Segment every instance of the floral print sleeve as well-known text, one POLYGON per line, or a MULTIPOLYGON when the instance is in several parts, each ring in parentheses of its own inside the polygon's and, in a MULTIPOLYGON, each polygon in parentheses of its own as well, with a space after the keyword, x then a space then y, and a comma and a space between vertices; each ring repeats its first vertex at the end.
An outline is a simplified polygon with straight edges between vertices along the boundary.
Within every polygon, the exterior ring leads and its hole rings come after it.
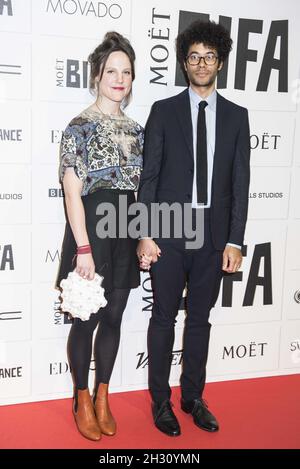
POLYGON ((112 116, 102 115, 89 109, 82 112, 70 122, 63 134, 60 152, 60 166, 59 175, 62 182, 67 167, 73 167, 76 174, 83 183, 81 195, 84 196, 100 189, 137 190, 142 169, 143 138, 144 132, 142 127, 124 114, 120 116, 112 116))
POLYGON ((65 174, 66 168, 73 167, 75 172, 79 179, 85 182, 88 174, 85 139, 84 133, 84 129, 80 122, 76 122, 74 118, 64 131, 61 142, 60 151, 60 163, 59 176, 61 183, 65 174))

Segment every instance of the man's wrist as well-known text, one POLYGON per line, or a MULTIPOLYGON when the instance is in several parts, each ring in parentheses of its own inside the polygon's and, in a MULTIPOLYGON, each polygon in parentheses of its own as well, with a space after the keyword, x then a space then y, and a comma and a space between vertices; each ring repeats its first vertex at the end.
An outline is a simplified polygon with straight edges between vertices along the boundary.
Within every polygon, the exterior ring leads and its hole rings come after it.
POLYGON ((240 250, 241 250, 242 247, 239 245, 232 243, 226 243, 226 246, 229 246, 234 247, 240 250))

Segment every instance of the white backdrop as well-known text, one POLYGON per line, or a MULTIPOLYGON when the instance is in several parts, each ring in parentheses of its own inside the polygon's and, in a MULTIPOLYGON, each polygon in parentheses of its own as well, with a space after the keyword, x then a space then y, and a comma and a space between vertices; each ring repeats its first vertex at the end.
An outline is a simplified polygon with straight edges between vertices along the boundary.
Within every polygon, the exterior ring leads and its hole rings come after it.
MULTIPOLYGON (((218 301, 211 315, 212 331, 208 367, 208 381, 216 381, 296 373, 300 372, 300 184, 299 31, 299 8, 297 0, 253 0, 249 2, 213 0, 74 0, 0 0, 0 404, 36 401, 71 396, 72 382, 66 354, 66 342, 70 324, 59 312, 58 293, 53 287, 58 266, 64 225, 62 197, 58 180, 58 152, 61 133, 71 119, 92 101, 87 89, 88 78, 87 57, 108 30, 116 30, 131 39, 137 55, 137 77, 134 83, 134 99, 127 113, 144 126, 152 102, 183 91, 182 81, 176 72, 174 41, 180 29, 193 20, 204 15, 231 28, 234 45, 225 74, 219 80, 219 91, 226 97, 248 108, 250 112, 252 161, 249 218, 242 271, 223 282, 218 301)), ((132 291, 124 317, 121 344, 111 383, 112 392, 147 388, 147 362, 146 331, 151 311, 152 293, 148 274, 142 274, 141 288, 132 291)), ((181 334, 185 312, 179 311, 171 375, 172 384, 177 385, 181 361, 181 334)), ((94 377, 91 371, 90 386, 94 377)))

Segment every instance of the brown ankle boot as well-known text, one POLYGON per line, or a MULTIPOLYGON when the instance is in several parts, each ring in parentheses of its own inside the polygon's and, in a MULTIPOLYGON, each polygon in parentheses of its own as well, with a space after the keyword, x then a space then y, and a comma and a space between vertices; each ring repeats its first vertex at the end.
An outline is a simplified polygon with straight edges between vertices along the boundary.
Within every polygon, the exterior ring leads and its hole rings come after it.
POLYGON ((77 390, 77 411, 75 411, 75 401, 73 408, 73 413, 79 432, 85 437, 91 440, 97 441, 101 439, 101 431, 98 424, 95 414, 88 388, 84 390, 77 390))
POLYGON ((116 432, 116 423, 112 414, 109 407, 108 398, 108 384, 100 383, 98 388, 94 405, 98 423, 102 433, 109 436, 113 436, 116 432))

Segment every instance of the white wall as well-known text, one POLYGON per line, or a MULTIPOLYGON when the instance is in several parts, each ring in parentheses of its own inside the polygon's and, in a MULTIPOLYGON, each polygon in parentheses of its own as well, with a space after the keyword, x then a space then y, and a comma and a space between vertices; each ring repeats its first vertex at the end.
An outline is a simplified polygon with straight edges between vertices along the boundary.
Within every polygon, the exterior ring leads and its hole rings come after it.
MULTIPOLYGON (((218 89, 225 97, 247 107, 250 112, 252 155, 249 219, 246 234, 247 251, 241 272, 223 283, 218 301, 210 316, 213 325, 208 366, 208 381, 214 381, 296 373, 300 371, 300 228, 299 190, 300 164, 299 56, 297 46, 300 40, 296 23, 299 18, 299 6, 297 0, 272 0, 247 2, 214 0, 163 0, 0 0, 0 324, 0 404, 35 401, 71 396, 72 383, 66 355, 66 341, 70 325, 59 312, 58 292, 53 289, 64 227, 64 217, 57 173, 60 135, 71 118, 92 101, 86 87, 87 75, 84 61, 108 30, 116 30, 130 38, 137 54, 136 79, 134 86, 134 100, 127 112, 143 125, 153 101, 179 93, 184 87, 175 85, 176 62, 174 44, 180 20, 187 15, 190 20, 202 12, 218 22, 221 16, 231 22, 231 32, 234 43, 229 62, 226 88, 218 89), (246 18, 251 29, 246 44, 252 51, 253 59, 246 61, 245 89, 237 89, 236 80, 242 71, 246 52, 239 53, 244 22, 246 18), (264 90, 256 91, 263 60, 268 55, 283 64, 281 72, 272 69, 264 90), (71 60, 78 61, 78 87, 69 86, 67 68, 71 60), (275 49, 270 50, 272 30, 287 26, 288 34, 275 39, 275 49), (161 67, 161 78, 152 71, 152 67, 161 67), (287 35, 289 51, 285 54, 284 45, 287 35), (288 71, 283 62, 287 54, 288 71), (287 74, 287 88, 282 79, 287 74)), ((142 273, 142 286, 132 292, 124 317, 121 344, 111 383, 112 392, 147 388, 147 364, 146 331, 150 314, 152 294, 148 274, 142 273)), ((179 311, 171 379, 174 385, 178 383, 181 355, 181 335, 185 312, 179 311)), ((90 384, 94 381, 91 371, 90 384)))

